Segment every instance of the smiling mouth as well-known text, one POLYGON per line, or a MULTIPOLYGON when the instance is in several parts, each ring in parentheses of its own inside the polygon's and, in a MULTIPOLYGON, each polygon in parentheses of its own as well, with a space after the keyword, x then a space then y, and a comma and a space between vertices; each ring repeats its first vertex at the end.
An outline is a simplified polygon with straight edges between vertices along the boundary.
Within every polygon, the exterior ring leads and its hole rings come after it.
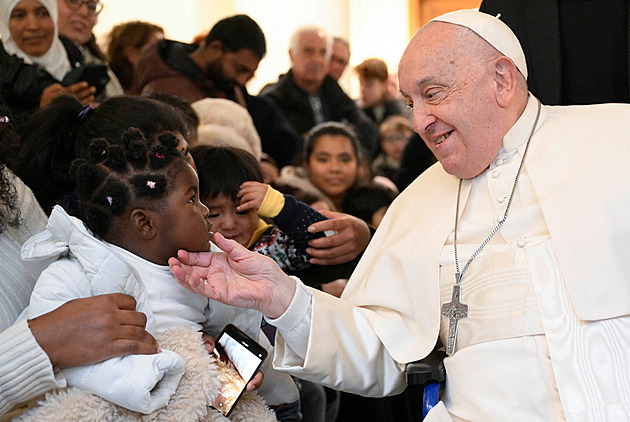
POLYGON ((448 132, 440 137, 435 141, 436 145, 438 145, 440 144, 449 137, 452 132, 448 132))

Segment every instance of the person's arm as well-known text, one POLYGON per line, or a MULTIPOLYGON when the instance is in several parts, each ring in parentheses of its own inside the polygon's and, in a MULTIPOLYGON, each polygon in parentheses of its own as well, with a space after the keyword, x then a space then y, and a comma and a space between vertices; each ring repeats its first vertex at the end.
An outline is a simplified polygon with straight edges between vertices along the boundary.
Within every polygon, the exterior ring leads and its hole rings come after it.
POLYGON ((110 294, 72 300, 45 314, 39 316, 28 321, 31 330, 38 343, 48 356, 53 366, 60 368, 85 365, 102 361, 114 357, 132 354, 153 354, 158 352, 157 342, 145 329, 147 319, 143 313, 135 311, 136 302, 133 297, 122 294, 110 294))
POLYGON ((326 233, 322 232, 313 232, 306 230, 310 225, 328 218, 306 204, 296 200, 293 196, 284 194, 266 184, 253 181, 243 182, 239 191, 240 204, 237 209, 242 212, 251 209, 256 209, 260 217, 272 219, 275 225, 290 238, 296 241, 302 242, 332 234, 333 232, 326 233))
MULTIPOLYGON (((89 296, 95 290, 103 286, 95 287, 83 273, 77 270, 79 264, 75 259, 58 260, 49 266, 40 276, 31 295, 28 311, 30 325, 35 337, 49 355, 54 365, 61 368, 68 385, 97 395, 111 402, 132 410, 147 414, 165 405, 175 391, 183 372, 184 362, 182 357, 171 351, 158 349, 154 339, 144 330, 148 319, 144 313, 136 311, 137 304, 134 298, 121 294, 113 294, 102 296, 89 296), (155 353, 131 354, 137 346, 146 347, 146 341, 150 344, 148 348, 155 353), (75 350, 66 348, 69 340, 84 343, 75 350), (130 337, 140 336, 145 340, 138 342, 128 341, 130 337), (76 319, 78 307, 81 311, 82 319, 76 319), (86 331, 88 322, 93 330, 86 331), (100 315, 107 315, 105 320, 100 315), (93 350, 100 350, 95 355, 93 350), (102 297, 107 299, 101 303, 102 297)), ((104 290, 114 290, 114 281, 100 277, 98 282, 113 284, 104 290)))
POLYGON ((0 334, 0 415, 4 414, 20 403, 27 401, 52 389, 66 386, 66 381, 62 373, 54 368, 85 365, 105 360, 111 357, 132 354, 151 354, 157 352, 157 345, 154 338, 143 329, 147 318, 143 314, 135 311, 135 301, 132 297, 121 294, 112 294, 71 301, 48 313, 28 321, 24 319, 16 323, 0 334))
POLYGON ((267 320, 278 327, 277 347, 273 365, 297 376, 337 388, 341 386, 347 390, 375 396, 400 392, 404 387, 404 364, 397 363, 389 354, 367 319, 363 314, 366 310, 327 294, 310 289, 283 273, 271 259, 250 251, 216 233, 214 243, 225 252, 189 253, 185 251, 178 251, 178 258, 171 258, 168 263, 177 280, 186 288, 213 299, 236 306, 257 309, 267 316, 267 320))
POLYGON ((66 386, 65 378, 59 371, 55 371, 45 351, 39 346, 32 333, 25 318, 0 333, 0 415, 4 415, 17 405, 32 399, 52 389, 66 386))

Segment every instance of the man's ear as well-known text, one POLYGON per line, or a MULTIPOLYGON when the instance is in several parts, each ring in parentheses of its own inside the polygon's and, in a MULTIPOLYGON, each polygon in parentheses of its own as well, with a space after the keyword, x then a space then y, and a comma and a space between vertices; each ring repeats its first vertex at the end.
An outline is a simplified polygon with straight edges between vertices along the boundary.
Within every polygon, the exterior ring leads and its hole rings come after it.
POLYGON ((495 59, 495 65, 494 69, 495 73, 494 77, 496 89, 496 95, 497 103, 502 107, 507 107, 515 96, 517 80, 519 75, 519 71, 513 62, 508 58, 504 56, 495 59))
POLYGON ((214 40, 205 46, 205 50, 211 51, 215 54, 220 53, 222 53, 224 48, 222 41, 218 40, 214 40))
POLYGON ((143 239, 148 240, 153 239, 157 234, 157 230, 155 226, 155 221, 153 218, 153 212, 149 210, 140 208, 137 208, 131 211, 130 216, 131 224, 133 228, 143 239))

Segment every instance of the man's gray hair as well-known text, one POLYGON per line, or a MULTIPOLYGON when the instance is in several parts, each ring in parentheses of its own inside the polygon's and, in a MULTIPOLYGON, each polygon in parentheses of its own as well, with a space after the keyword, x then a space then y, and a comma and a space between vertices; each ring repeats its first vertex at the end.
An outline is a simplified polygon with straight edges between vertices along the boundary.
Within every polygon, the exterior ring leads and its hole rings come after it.
POLYGON ((299 47, 300 42, 302 35, 309 33, 316 33, 320 35, 325 37, 327 41, 327 55, 330 56, 332 52, 332 44, 333 40, 326 30, 319 26, 315 25, 307 25, 299 27, 295 30, 291 36, 290 41, 289 50, 294 54, 296 53, 299 47))

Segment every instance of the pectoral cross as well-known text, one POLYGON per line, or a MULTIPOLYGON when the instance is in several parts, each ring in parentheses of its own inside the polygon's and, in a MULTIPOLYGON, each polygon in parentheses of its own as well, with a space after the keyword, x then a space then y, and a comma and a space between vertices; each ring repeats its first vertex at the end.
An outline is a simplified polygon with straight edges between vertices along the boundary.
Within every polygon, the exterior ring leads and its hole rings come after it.
POLYGON ((459 320, 468 316, 468 305, 464 304, 460 302, 460 296, 461 288, 460 284, 461 277, 459 273, 456 273, 456 279, 457 283, 453 286, 453 292, 451 301, 442 305, 441 314, 449 319, 449 327, 448 340, 446 350, 447 355, 450 356, 454 353, 457 333, 458 323, 459 320))

